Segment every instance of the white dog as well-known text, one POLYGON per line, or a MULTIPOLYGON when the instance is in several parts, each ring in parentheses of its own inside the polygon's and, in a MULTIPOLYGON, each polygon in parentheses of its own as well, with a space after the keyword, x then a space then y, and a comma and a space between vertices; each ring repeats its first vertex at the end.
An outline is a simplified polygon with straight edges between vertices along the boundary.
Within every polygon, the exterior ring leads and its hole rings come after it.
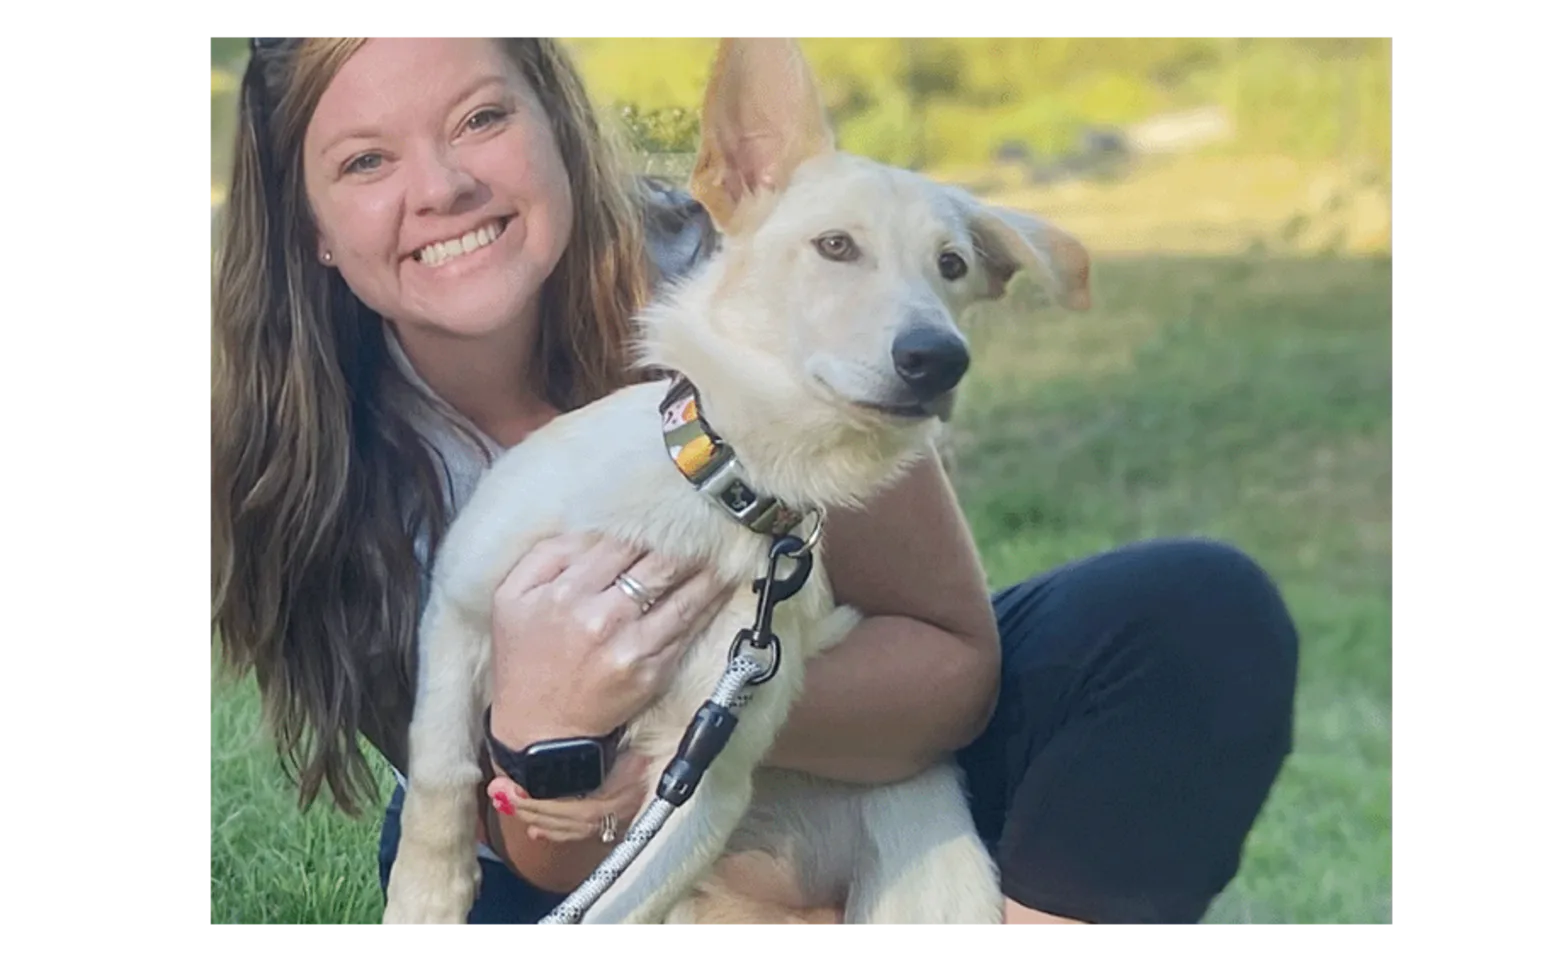
MULTIPOLYGON (((1064 306, 1088 306, 1088 259, 1080 243, 1048 224, 989 206, 922 177, 837 152, 810 72, 795 44, 780 40, 723 41, 703 106, 703 138, 692 188, 725 236, 719 253, 642 317, 642 363, 683 373, 698 389, 701 412, 761 493, 806 512, 862 503, 930 449, 968 359, 954 317, 975 299, 1000 297, 1016 270, 1032 270, 1064 306)), ((452 527, 440 551, 421 631, 421 655, 400 846, 388 890, 387 922, 462 922, 471 905, 478 876, 473 845, 489 667, 491 598, 516 561, 539 539, 567 531, 596 531, 663 554, 698 560, 738 585, 763 575, 771 540, 728 515, 672 463, 660 411, 668 383, 632 386, 554 421, 496 462, 452 527)), ((777 676, 759 687, 695 793, 584 919, 588 922, 717 922, 781 918, 779 907, 747 901, 728 881, 748 869, 782 871, 813 905, 845 904, 846 922, 998 923, 1003 911, 996 870, 974 828, 956 766, 946 763, 902 783, 862 787, 758 767, 798 696, 807 658, 839 641, 859 615, 833 601, 826 569, 829 543, 801 593, 776 607, 774 629, 785 650, 777 676)), ((690 646, 671 690, 628 727, 624 747, 652 757, 651 788, 726 666, 733 637, 755 617, 755 596, 744 588, 690 646)))

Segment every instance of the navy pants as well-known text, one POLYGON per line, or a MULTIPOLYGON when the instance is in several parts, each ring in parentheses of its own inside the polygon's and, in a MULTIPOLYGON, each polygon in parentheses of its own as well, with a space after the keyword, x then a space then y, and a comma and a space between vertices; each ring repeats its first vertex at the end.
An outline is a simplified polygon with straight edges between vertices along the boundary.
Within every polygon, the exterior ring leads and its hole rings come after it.
MULTIPOLYGON (((1096 923, 1194 923, 1238 870, 1243 844, 1291 746, 1298 643, 1294 625, 1273 582, 1244 553, 1204 539, 1143 542, 1079 561, 1000 591, 993 599, 1003 647, 1001 688, 995 713, 983 735, 957 755, 967 777, 975 822, 998 861, 1005 896, 1034 909, 1096 923)), ((484 860, 481 890, 469 918, 472 923, 534 923, 564 898, 535 889, 499 864, 484 860)), ((402 795, 398 791, 386 813, 379 853, 383 888, 396 850, 402 795)))

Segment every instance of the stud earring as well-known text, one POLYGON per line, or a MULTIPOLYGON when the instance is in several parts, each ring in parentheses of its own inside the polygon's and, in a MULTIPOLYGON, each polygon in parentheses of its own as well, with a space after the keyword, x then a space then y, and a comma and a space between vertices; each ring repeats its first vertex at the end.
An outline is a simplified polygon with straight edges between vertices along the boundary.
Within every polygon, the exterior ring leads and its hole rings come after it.
POLYGON ((332 256, 330 251, 324 251, 321 256, 322 262, 329 264, 332 260, 332 256))

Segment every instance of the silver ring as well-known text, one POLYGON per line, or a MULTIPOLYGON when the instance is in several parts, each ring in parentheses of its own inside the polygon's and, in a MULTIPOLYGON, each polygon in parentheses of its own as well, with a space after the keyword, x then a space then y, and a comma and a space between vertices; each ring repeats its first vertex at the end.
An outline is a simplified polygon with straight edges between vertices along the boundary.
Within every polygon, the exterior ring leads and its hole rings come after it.
POLYGON ((823 533, 823 525, 826 511, 822 508, 815 511, 815 525, 813 530, 803 542, 797 551, 787 554, 795 559, 812 550, 819 544, 823 533))
POLYGON ((638 604, 642 614, 648 612, 657 601, 657 597, 650 592, 646 587, 624 572, 615 577, 614 583, 628 596, 638 604))
POLYGON ((603 843, 613 843, 617 838, 617 830, 618 824, 617 815, 611 811, 604 815, 601 824, 600 838, 603 843))

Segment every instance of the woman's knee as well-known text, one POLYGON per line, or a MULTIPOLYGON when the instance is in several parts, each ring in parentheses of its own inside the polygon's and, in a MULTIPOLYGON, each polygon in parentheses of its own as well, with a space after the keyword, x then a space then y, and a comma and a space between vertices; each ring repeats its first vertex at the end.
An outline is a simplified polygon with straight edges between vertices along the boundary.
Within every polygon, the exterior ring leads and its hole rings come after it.
POLYGON ((1166 648, 1163 655, 1183 661, 1196 684, 1202 676, 1223 689, 1212 692, 1234 695, 1248 715, 1264 710, 1274 722, 1290 721, 1297 673, 1298 643, 1297 630, 1276 582, 1251 556, 1229 543, 1205 539, 1156 540, 1145 545, 1139 575, 1135 579, 1155 587, 1146 590, 1140 614, 1147 633, 1166 648))
POLYGON ((1171 695, 1204 715, 1202 726, 1283 729, 1289 741, 1298 656, 1297 631, 1276 582, 1249 554, 1226 542, 1200 538, 1172 538, 1140 542, 1076 562, 1011 588, 995 600, 1007 653, 1006 674, 1030 673, 1040 664, 1068 665, 1091 677, 1078 692, 1110 687, 1139 688, 1148 680, 1160 699, 1171 695))
POLYGON ((1244 841, 1291 746, 1298 638, 1277 587, 1253 559, 1227 543, 1182 539, 1144 542, 1100 555, 1018 586, 1009 599, 1014 662, 1006 671, 1011 735, 993 750, 1006 766, 1008 788, 999 849, 1012 891, 1029 893, 1029 905, 1074 916, 1144 922, 1193 921, 1236 872, 1244 841))

